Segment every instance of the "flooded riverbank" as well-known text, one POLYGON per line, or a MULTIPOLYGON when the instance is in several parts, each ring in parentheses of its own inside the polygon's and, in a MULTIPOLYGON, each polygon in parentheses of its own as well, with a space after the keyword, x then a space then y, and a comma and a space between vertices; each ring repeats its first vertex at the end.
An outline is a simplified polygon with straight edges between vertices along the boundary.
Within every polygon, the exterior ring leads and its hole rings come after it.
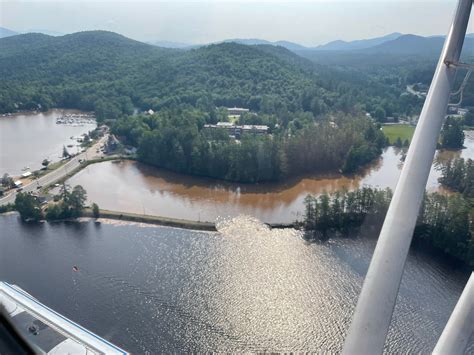
POLYGON ((21 175, 28 166, 32 171, 41 168, 41 163, 45 158, 53 162, 58 161, 62 155, 63 146, 72 145, 68 149, 72 152, 76 152, 78 148, 78 144, 76 140, 71 139, 71 137, 77 137, 92 130, 96 127, 96 123, 92 119, 83 120, 69 124, 56 124, 57 120, 67 115, 78 115, 83 113, 76 110, 70 110, 55 109, 45 112, 19 113, 8 116, 0 117, 0 175, 7 173, 13 176, 21 175))
MULTIPOLYGON (((364 186, 394 189, 398 180, 402 163, 400 159, 402 152, 390 146, 384 152, 379 160, 360 175, 352 176, 329 175, 325 176, 311 176, 279 183, 253 184, 239 184, 176 174, 134 162, 108 162, 91 165, 70 179, 68 183, 72 185, 80 184, 87 190, 89 202, 96 202, 101 207, 109 210, 201 221, 214 221, 220 217, 235 216, 243 214, 253 216, 267 223, 289 223, 301 217, 304 207, 304 199, 307 194, 318 194, 345 189, 352 190, 364 186)), ((437 153, 437 161, 443 161, 458 156, 474 158, 474 131, 466 132, 466 149, 455 152, 441 151, 437 153)), ((427 187, 431 192, 439 188, 438 179, 440 175, 435 163, 432 169, 427 187)))

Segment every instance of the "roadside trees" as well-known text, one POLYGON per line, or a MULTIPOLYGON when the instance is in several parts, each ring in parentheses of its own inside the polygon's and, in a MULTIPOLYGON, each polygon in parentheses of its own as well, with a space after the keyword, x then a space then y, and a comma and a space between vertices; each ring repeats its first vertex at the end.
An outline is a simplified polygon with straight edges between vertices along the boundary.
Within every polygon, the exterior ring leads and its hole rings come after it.
POLYGON ((36 197, 26 193, 21 192, 16 195, 15 204, 16 209, 20 214, 21 219, 24 221, 39 221, 43 216, 40 204, 36 197))
POLYGON ((62 157, 66 159, 70 158, 70 155, 66 147, 64 145, 63 148, 62 157))
POLYGON ((14 182, 12 177, 10 177, 6 172, 1 179, 1 185, 6 188, 12 188, 14 186, 14 182))
POLYGON ((98 218, 100 214, 99 207, 96 203, 93 203, 92 206, 92 210, 93 216, 94 218, 98 218))

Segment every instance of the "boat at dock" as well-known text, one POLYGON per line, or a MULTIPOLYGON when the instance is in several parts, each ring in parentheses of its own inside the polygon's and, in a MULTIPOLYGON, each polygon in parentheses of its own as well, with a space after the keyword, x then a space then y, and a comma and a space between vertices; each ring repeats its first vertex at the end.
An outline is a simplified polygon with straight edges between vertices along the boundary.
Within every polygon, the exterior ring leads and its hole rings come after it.
POLYGON ((56 118, 56 124, 60 124, 76 126, 82 126, 88 124, 94 124, 96 123, 95 116, 92 114, 66 114, 56 118))

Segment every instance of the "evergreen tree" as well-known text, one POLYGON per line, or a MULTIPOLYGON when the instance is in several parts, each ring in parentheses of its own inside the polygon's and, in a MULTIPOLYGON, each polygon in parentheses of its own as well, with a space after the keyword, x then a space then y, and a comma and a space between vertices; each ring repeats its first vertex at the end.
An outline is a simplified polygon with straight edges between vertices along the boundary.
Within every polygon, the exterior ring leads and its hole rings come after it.
POLYGON ((100 214, 99 206, 95 203, 92 203, 92 211, 94 218, 99 218, 100 214))
POLYGON ((20 213, 20 216, 23 221, 39 221, 43 216, 40 204, 36 197, 27 193, 20 192, 16 194, 15 202, 15 206, 16 210, 20 213))
POLYGON ((396 141, 394 142, 394 146, 398 148, 401 148, 403 145, 402 141, 400 137, 397 137, 396 141))
POLYGON ((464 134, 462 126, 458 120, 450 117, 448 117, 443 127, 441 134, 441 146, 446 149, 459 149, 463 147, 464 141, 464 134))

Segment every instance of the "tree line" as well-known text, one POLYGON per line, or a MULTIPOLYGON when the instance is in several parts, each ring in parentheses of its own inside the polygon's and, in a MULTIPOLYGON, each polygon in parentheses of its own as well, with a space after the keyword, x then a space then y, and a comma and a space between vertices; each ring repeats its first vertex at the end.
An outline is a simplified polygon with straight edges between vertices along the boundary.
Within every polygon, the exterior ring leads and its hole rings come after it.
POLYGON ((462 120, 449 116, 445 120, 440 136, 440 144, 442 148, 449 149, 462 149, 463 147, 465 137, 463 129, 463 125, 462 120))
POLYGON ((87 198, 87 194, 83 187, 79 185, 74 186, 72 189, 67 185, 63 183, 59 195, 55 196, 55 201, 48 206, 45 214, 43 210, 40 198, 31 194, 24 192, 17 193, 14 204, 14 206, 9 206, 9 209, 18 211, 22 220, 35 222, 45 218, 48 220, 56 220, 79 217, 84 209, 87 198))
MULTIPOLYGON (((355 191, 345 191, 332 194, 323 194, 319 196, 307 196, 305 200, 305 213, 302 225, 307 232, 306 237, 311 240, 328 238, 332 234, 355 235, 363 225, 370 227, 378 233, 382 225, 392 197, 391 189, 382 190, 365 187, 355 191)), ((430 193, 425 195, 414 233, 414 238, 425 242, 470 265, 474 265, 474 241, 472 208, 468 201, 459 194, 448 195, 437 193, 430 193)))
POLYGON ((451 190, 461 194, 468 199, 474 199, 474 163, 472 159, 457 158, 450 160, 441 167, 442 176, 438 179, 440 183, 451 190))
POLYGON ((203 128, 205 123, 211 122, 216 113, 212 114, 194 109, 171 109, 161 111, 153 115, 140 115, 121 118, 112 127, 112 132, 123 138, 128 143, 138 148, 137 155, 140 161, 177 172, 243 182, 275 181, 290 176, 313 172, 338 172, 351 173, 379 156, 382 148, 386 143, 386 139, 378 127, 369 119, 360 115, 355 117, 341 113, 322 116, 316 119, 303 113, 292 115, 285 121, 276 116, 269 120, 271 134, 265 135, 243 134, 240 140, 235 140, 223 129, 208 130, 203 128))

